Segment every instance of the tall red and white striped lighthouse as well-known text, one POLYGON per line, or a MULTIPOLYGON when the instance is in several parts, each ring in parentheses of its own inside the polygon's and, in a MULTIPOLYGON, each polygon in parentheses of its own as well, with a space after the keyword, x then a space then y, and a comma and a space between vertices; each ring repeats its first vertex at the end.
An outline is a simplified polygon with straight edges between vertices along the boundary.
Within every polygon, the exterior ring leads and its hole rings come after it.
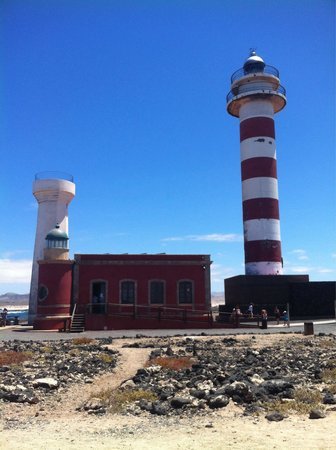
POLYGON ((243 67, 234 73, 231 78, 231 89, 227 97, 227 109, 230 114, 240 119, 240 144, 243 214, 245 262, 245 275, 282 275, 282 264, 279 209, 275 138, 274 115, 286 106, 286 91, 280 84, 278 69, 268 65, 252 50, 243 67))

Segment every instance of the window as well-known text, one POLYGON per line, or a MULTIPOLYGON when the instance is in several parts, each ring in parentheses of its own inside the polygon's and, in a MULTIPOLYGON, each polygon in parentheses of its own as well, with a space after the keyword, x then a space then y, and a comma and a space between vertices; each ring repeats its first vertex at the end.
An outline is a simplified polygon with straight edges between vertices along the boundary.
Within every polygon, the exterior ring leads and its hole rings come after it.
POLYGON ((38 289, 38 302, 40 303, 44 301, 48 296, 48 288, 44 285, 41 284, 38 289))
POLYGON ((162 304, 164 303, 165 289, 164 282, 162 281, 150 281, 150 303, 153 304, 162 304))
POLYGON ((180 281, 178 285, 178 300, 180 304, 189 304, 193 303, 193 283, 190 281, 180 281))
POLYGON ((122 304, 134 304, 135 302, 135 283, 136 282, 127 280, 128 281, 122 281, 120 287, 120 299, 122 304))
POLYGON ((47 240, 47 248, 62 248, 67 249, 68 247, 68 241, 66 240, 47 240))

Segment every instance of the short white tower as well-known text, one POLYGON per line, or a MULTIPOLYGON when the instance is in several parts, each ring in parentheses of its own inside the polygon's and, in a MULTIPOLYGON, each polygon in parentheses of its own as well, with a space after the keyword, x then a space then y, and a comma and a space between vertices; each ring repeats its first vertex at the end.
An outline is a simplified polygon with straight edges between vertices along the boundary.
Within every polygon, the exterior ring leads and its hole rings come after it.
POLYGON ((37 173, 33 185, 33 194, 37 200, 38 204, 38 214, 33 261, 29 305, 29 323, 32 324, 36 315, 37 303, 38 281, 38 265, 37 261, 44 258, 44 250, 46 246, 46 237, 50 229, 54 228, 55 224, 59 224, 60 229, 68 235, 68 206, 75 195, 75 186, 72 176, 64 173, 48 172, 37 173))

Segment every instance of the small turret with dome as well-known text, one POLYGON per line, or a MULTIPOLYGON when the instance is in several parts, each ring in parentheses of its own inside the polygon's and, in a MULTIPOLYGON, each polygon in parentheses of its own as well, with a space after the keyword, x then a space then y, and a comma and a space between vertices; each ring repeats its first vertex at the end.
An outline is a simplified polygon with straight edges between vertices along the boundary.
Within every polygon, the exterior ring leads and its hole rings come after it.
POLYGON ((44 250, 44 260, 61 260, 68 259, 69 250, 68 249, 68 243, 69 239, 68 235, 65 231, 61 229, 59 224, 56 224, 54 228, 49 231, 46 237, 46 247, 44 250))
POLYGON ((65 231, 61 230, 59 224, 55 224, 57 225, 51 230, 49 232, 46 237, 47 244, 47 248, 67 248, 68 246, 68 239, 69 241, 68 235, 65 231))

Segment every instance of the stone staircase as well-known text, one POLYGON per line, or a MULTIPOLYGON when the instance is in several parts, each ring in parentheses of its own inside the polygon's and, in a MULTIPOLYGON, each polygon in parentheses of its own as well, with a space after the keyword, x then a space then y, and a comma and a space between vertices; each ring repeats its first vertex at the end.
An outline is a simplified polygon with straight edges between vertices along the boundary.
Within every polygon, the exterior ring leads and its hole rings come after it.
POLYGON ((73 314, 70 326, 70 333, 79 333, 84 331, 85 329, 85 314, 80 314, 76 313, 74 314, 73 314))

